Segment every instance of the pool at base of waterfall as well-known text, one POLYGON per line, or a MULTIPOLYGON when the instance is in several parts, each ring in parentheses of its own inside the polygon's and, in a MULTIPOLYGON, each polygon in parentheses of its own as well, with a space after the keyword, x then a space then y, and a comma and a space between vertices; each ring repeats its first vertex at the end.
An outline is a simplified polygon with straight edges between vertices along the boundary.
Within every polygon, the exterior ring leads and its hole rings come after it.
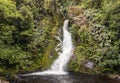
POLYGON ((105 76, 97 75, 91 75, 80 73, 69 73, 65 75, 37 75, 23 76, 19 76, 19 77, 15 79, 10 79, 10 81, 9 79, 10 83, 120 83, 120 79, 111 79, 105 76))

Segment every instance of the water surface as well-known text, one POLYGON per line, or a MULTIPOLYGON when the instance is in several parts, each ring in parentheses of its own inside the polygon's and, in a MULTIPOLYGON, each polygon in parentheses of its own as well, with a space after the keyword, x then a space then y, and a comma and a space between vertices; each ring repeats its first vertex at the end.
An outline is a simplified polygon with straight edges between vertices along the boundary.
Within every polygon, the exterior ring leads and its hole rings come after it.
POLYGON ((105 76, 95 75, 91 75, 79 73, 70 73, 67 75, 47 75, 39 76, 41 75, 31 76, 20 76, 20 77, 16 79, 10 80, 10 83, 120 83, 120 80, 116 79, 111 79, 105 76))

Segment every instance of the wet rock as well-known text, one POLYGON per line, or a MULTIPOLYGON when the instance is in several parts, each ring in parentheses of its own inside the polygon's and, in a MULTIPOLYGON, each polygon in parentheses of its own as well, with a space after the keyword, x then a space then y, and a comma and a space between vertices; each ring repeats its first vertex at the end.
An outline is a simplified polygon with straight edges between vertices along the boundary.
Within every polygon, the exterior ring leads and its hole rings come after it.
POLYGON ((0 83, 8 83, 10 82, 6 81, 0 79, 0 83))
POLYGON ((89 62, 85 64, 85 67, 92 69, 94 68, 94 63, 93 62, 89 62))

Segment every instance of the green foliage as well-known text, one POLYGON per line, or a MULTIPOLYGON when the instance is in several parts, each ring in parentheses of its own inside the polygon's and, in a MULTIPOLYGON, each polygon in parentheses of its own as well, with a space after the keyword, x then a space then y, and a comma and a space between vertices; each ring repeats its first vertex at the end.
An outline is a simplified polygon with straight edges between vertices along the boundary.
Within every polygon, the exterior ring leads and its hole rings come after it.
POLYGON ((1 19, 0 24, 2 21, 3 20, 9 20, 7 19, 11 20, 8 18, 14 18, 19 16, 19 12, 18 14, 15 4, 15 3, 10 0, 0 0, 0 21, 1 19))
POLYGON ((17 69, 21 68, 19 69, 24 69, 28 67, 30 64, 31 66, 31 61, 27 60, 30 58, 30 54, 25 52, 20 49, 22 48, 20 48, 16 46, 17 47, 14 47, 10 46, 12 47, 2 46, 0 48, 1 52, 0 50, 0 67, 4 69, 5 68, 9 68, 9 69, 13 68, 17 69))
POLYGON ((13 26, 5 25, 1 25, 0 28, 0 35, 1 33, 0 37, 0 41, 4 43, 9 44, 13 43, 12 38, 12 32, 15 31, 15 27, 13 26))
MULTIPOLYGON (((81 28, 77 28, 78 26, 74 26, 74 24, 71 24, 70 30, 73 30, 71 31, 72 33, 74 38, 74 42, 76 46, 75 50, 75 54, 77 59, 71 61, 70 65, 69 66, 70 70, 81 71, 83 72, 83 70, 86 71, 84 68, 86 63, 90 61, 94 62, 95 66, 94 68, 93 68, 95 72, 107 72, 116 73, 120 73, 120 52, 120 18, 120 1, 118 0, 99 0, 95 1, 93 0, 89 0, 85 1, 81 0, 82 8, 86 8, 84 14, 87 19, 88 23, 83 26, 79 26, 81 28), (83 27, 87 26, 87 28, 86 29, 83 27), (76 69, 71 69, 73 67, 76 69), (74 67, 73 65, 74 63, 74 67), (76 67, 77 66, 79 67, 76 67)), ((90 70, 89 67, 88 69, 90 70)))
MULTIPOLYGON (((44 69, 49 67, 49 66, 57 55, 56 51, 54 49, 58 42, 54 38, 57 33, 58 29, 62 24, 64 19, 68 18, 67 11, 67 9, 71 6, 75 5, 79 7, 80 5, 82 8, 82 10, 80 10, 82 15, 81 16, 86 19, 84 24, 79 26, 73 23, 73 21, 70 22, 70 27, 69 29, 72 34, 73 39, 75 47, 75 51, 74 52, 76 59, 70 62, 69 69, 77 71, 81 71, 81 69, 85 69, 83 64, 85 64, 90 61, 94 62, 95 66, 95 70, 96 69, 102 72, 115 72, 119 73, 120 59, 120 22, 120 1, 118 0, 72 0, 74 1, 66 0, 12 0, 0 0, 0 71, 3 72, 9 69, 18 70, 33 70, 38 68, 40 69, 44 69)), ((77 19, 79 19, 83 18, 81 17, 77 19)), ((71 10, 74 11, 76 10, 71 10)))
POLYGON ((0 56, 0 72, 8 71, 9 70, 16 71, 21 71, 30 70, 28 71, 34 70, 38 68, 41 69, 46 67, 47 66, 44 67, 43 64, 46 63, 45 65, 47 65, 53 61, 54 57, 49 60, 49 57, 52 53, 53 55, 51 56, 57 55, 57 54, 54 49, 57 41, 54 38, 57 32, 58 27, 61 22, 62 24, 62 21, 59 21, 58 18, 61 18, 62 14, 60 16, 60 5, 57 4, 58 1, 55 2, 51 0, 52 1, 44 0, 45 1, 37 0, 0 0, 0 44, 0 51, 1 49, 0 56), (49 62, 45 61, 44 62, 44 57, 48 57, 46 58, 45 59, 49 62), (53 45, 49 47, 48 45, 53 45), (52 9, 49 8, 52 7, 52 9), (59 14, 59 16, 56 15, 59 14))

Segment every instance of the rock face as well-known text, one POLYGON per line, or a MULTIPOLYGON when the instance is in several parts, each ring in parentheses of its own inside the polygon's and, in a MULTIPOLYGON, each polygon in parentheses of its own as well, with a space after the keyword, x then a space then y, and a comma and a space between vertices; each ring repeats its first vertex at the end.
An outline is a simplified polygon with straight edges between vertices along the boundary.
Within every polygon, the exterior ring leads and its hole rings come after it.
POLYGON ((74 22, 76 24, 81 27, 82 26, 86 24, 87 24, 87 20, 84 14, 85 10, 84 12, 84 9, 83 9, 78 6, 73 6, 69 8, 68 11, 68 15, 74 22))
POLYGON ((0 83, 8 83, 10 82, 6 81, 0 79, 0 83))

